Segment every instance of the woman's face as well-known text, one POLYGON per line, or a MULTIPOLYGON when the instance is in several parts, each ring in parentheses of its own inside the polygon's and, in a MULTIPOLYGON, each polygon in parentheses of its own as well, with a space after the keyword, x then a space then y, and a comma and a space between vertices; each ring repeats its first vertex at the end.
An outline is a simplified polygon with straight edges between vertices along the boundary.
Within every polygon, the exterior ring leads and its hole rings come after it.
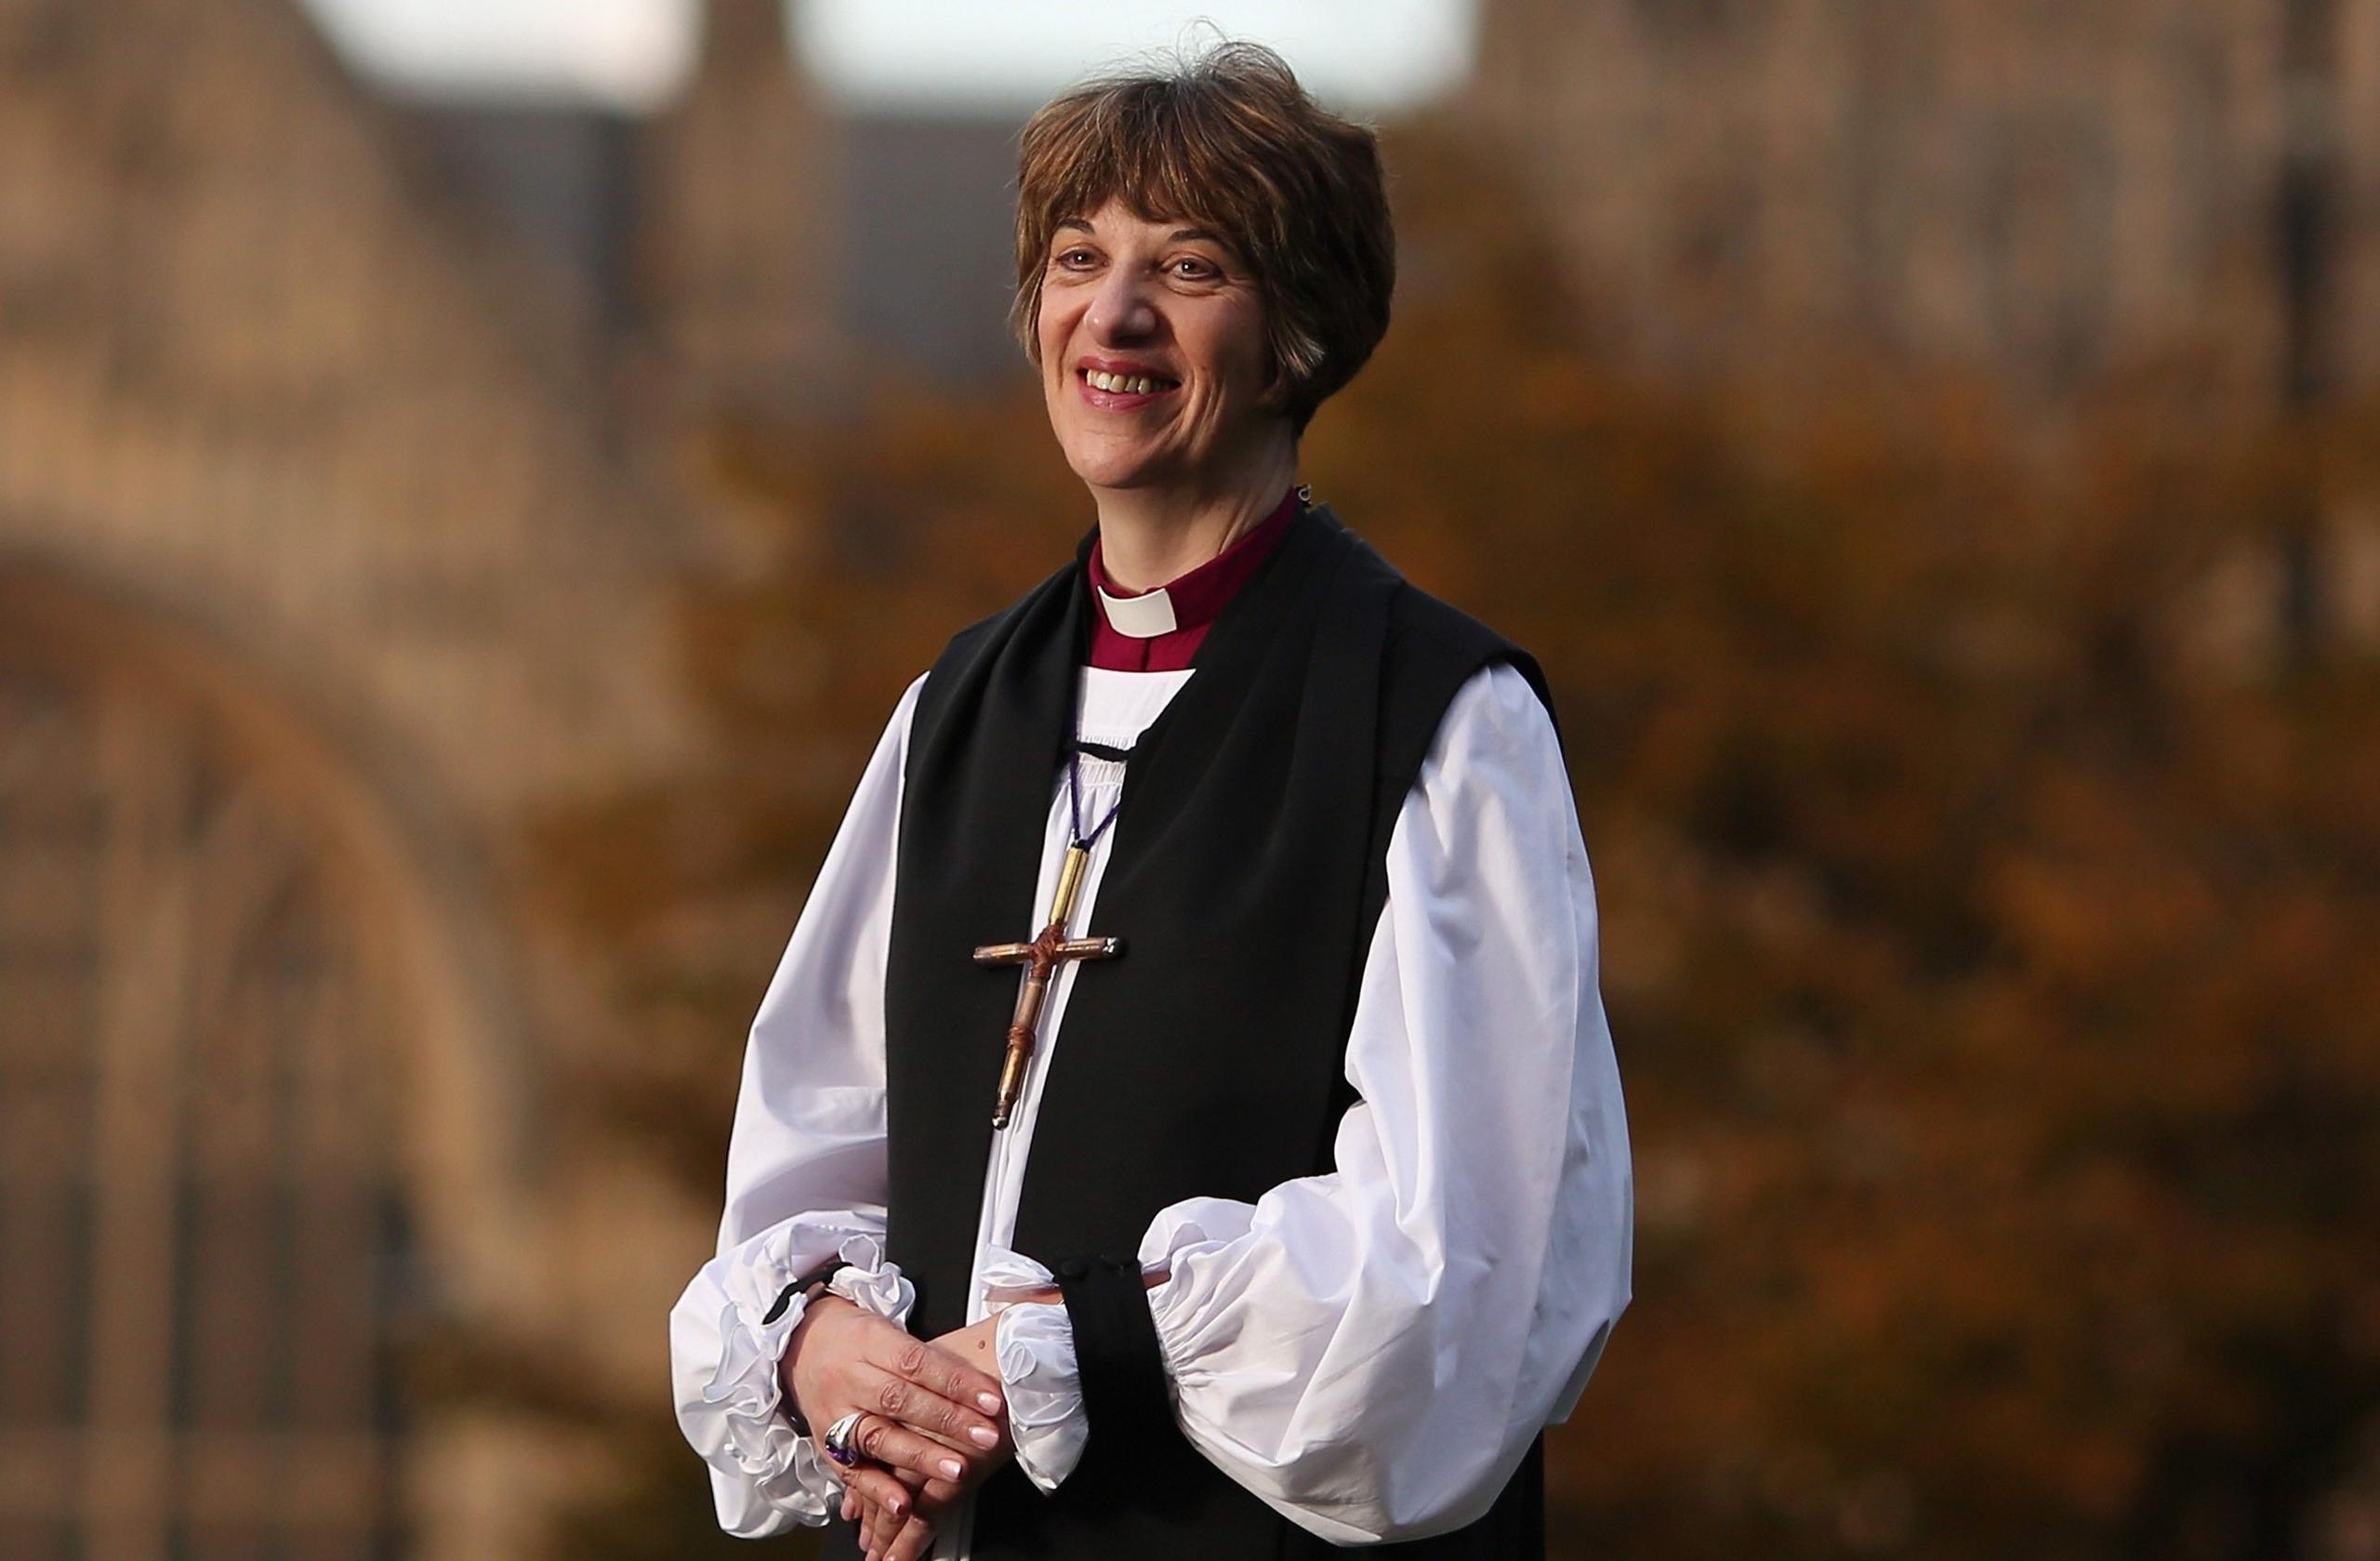
POLYGON ((1074 472, 1093 488, 1179 487, 1195 493, 1218 491, 1287 430, 1286 418, 1264 403, 1270 366, 1260 291, 1245 262, 1220 236, 1187 220, 1149 221, 1113 199, 1088 218, 1062 222, 1052 235, 1042 284, 1038 328, 1046 403, 1053 430, 1074 472))

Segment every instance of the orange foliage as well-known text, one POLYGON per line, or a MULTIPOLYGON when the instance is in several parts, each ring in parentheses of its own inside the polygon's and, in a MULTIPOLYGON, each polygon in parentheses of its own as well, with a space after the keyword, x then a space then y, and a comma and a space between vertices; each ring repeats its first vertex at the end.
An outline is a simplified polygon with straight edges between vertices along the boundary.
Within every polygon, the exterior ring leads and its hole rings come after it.
MULTIPOLYGON (((1762 437, 1716 393, 1655 389, 1597 361, 1570 286, 1492 179, 1446 139, 1415 137, 1395 149, 1408 281, 1383 352, 1310 430, 1304 470, 1325 497, 1417 578, 1534 649, 1552 674, 1602 901, 1606 982, 1640 1164, 1636 1300, 1573 1422, 1552 1436, 1559 1535, 1581 1555, 2288 1554, 2380 1406, 2380 682, 2368 657, 2241 658, 2207 642, 2205 591, 2237 560, 2260 558, 2315 476, 2370 490, 2368 415, 2285 441, 2175 377, 2143 377, 2077 411, 2056 459, 2021 457, 1978 391, 1829 364, 1821 383, 1867 387, 1762 437)), ((689 598, 690 668, 722 734, 717 767, 697 785, 556 825, 552 854, 685 1045, 624 1095, 706 1191, 715 1184, 743 1023, 885 712, 949 633, 1054 568, 1090 519, 1025 387, 987 403, 885 394, 845 430, 719 430, 719 479, 771 498, 787 517, 786 566, 756 585, 689 598)))

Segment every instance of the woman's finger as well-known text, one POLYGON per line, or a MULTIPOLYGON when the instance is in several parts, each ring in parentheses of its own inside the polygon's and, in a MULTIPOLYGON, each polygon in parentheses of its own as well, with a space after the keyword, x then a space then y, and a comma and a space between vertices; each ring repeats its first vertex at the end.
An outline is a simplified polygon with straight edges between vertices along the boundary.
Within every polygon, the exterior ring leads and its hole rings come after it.
POLYGON ((890 1361, 872 1359, 862 1372, 866 1390, 854 1396, 859 1403, 892 1419, 945 1438, 955 1445, 988 1449, 998 1446, 1000 1426, 976 1397, 976 1382, 991 1382, 995 1380, 958 1363, 948 1353, 914 1339, 890 1361), (917 1372, 905 1369, 922 1358, 930 1361, 917 1372))
MULTIPOLYGON (((888 1521, 883 1527, 886 1543, 883 1561, 920 1561, 964 1491, 960 1487, 938 1479, 925 1482, 917 1491, 915 1509, 905 1523, 888 1521)), ((905 1485, 916 1486, 915 1476, 904 1471, 898 1476, 905 1485)))
POLYGON ((885 1469, 858 1465, 845 1470, 843 1475, 848 1490, 856 1497, 864 1511, 863 1516, 872 1514, 905 1518, 913 1508, 914 1497, 909 1488, 885 1469))
MULTIPOLYGON (((862 1367, 854 1373, 855 1405, 884 1420, 940 1441, 974 1460, 999 1448, 1004 1439, 1000 1426, 898 1376, 884 1373, 872 1367, 862 1367)), ((920 1470, 929 1477, 939 1475, 940 1470, 920 1470)))
MULTIPOLYGON (((920 1500, 906 1518, 896 1517, 871 1503, 863 1503, 868 1515, 861 1534, 863 1553, 882 1561, 897 1555, 905 1561, 921 1561, 932 1543, 947 1511, 943 1503, 920 1500)), ((956 1488, 934 1482, 930 1488, 955 1492, 956 1488)))
POLYGON ((866 1554, 881 1561, 882 1553, 889 1548, 905 1520, 894 1516, 880 1508, 871 1513, 871 1522, 866 1541, 866 1554))
POLYGON ((881 1339, 891 1346, 880 1353, 870 1350, 870 1358, 880 1368, 950 1403, 973 1421, 1004 1412, 1003 1385, 999 1379, 974 1368, 951 1352, 895 1329, 889 1322, 884 1333, 871 1336, 871 1344, 881 1339))
POLYGON ((976 1461, 961 1451, 879 1413, 864 1414, 849 1442, 866 1460, 912 1472, 925 1478, 965 1483, 976 1461))
POLYGON ((906 1523, 924 1522, 919 1538, 929 1543, 964 1492, 963 1487, 939 1479, 927 1480, 911 1471, 862 1465, 845 1472, 847 1496, 858 1519, 863 1553, 879 1556, 894 1544, 906 1523))
POLYGON ((884 1552, 883 1561, 923 1561, 935 1537, 936 1529, 920 1513, 906 1519, 884 1552))

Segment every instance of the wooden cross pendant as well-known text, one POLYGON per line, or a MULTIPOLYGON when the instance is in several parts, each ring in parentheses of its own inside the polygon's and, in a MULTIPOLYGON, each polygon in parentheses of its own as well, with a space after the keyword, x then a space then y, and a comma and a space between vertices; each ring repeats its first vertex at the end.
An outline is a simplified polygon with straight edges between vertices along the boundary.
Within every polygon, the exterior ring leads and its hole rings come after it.
POLYGON ((1008 1034, 992 1122, 994 1129, 1005 1128, 1021 1091, 1026 1065, 1035 1046, 1038 1019, 1051 980, 1062 960, 1111 958, 1123 952, 1123 941, 1118 938, 1093 936, 1069 938, 1065 935, 1091 850, 1078 841, 1069 844, 1064 856, 1049 921, 1032 942, 984 946, 973 950, 974 962, 986 966, 1023 964, 1029 965, 1008 1034))

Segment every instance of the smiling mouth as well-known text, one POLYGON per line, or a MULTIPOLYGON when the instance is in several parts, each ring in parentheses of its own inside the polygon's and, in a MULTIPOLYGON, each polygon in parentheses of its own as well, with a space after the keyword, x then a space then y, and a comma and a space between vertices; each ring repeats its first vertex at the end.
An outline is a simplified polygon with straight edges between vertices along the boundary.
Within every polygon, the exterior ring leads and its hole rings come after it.
POLYGON ((1112 395, 1153 395, 1178 388, 1180 381, 1160 376, 1113 374, 1096 369, 1078 370, 1078 377, 1091 390, 1112 395))

